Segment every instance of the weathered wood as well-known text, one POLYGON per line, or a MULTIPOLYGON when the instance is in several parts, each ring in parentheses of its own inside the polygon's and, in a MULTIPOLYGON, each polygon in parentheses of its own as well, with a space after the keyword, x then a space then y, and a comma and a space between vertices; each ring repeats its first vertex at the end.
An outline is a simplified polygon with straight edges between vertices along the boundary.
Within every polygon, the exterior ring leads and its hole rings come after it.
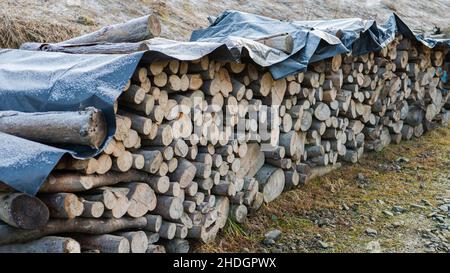
POLYGON ((39 229, 27 230, 19 229, 5 225, 0 225, 0 245, 26 242, 50 235, 54 234, 69 233, 103 234, 105 234, 124 229, 139 229, 143 228, 147 225, 147 221, 144 217, 136 218, 130 218, 125 217, 118 219, 102 219, 82 218, 68 219, 70 220, 62 219, 52 219, 43 227, 39 229))
POLYGON ((272 36, 262 37, 254 40, 256 41, 263 44, 268 46, 282 51, 288 54, 292 53, 294 43, 294 39, 293 38, 290 34, 286 33, 280 33, 282 34, 270 35, 272 36))
POLYGON ((155 14, 145 15, 145 16, 133 19, 127 22, 106 26, 94 32, 70 39, 63 42, 60 44, 92 44, 106 42, 112 43, 133 42, 137 42, 149 39, 158 36, 161 31, 161 26, 155 14))
POLYGON ((113 235, 107 234, 103 234, 101 235, 72 235, 80 244, 82 249, 93 250, 98 250, 102 253, 130 253, 130 245, 129 240, 124 237, 120 236, 113 235))
POLYGON ((285 181, 284 172, 280 169, 276 167, 266 164, 256 173, 255 177, 260 185, 260 190, 264 195, 264 201, 267 203, 272 201, 278 197, 282 192, 284 188, 285 181))
POLYGON ((129 231, 125 232, 117 232, 114 234, 125 238, 129 241, 130 247, 130 252, 133 253, 146 253, 148 246, 148 239, 146 233, 143 231, 129 231))
POLYGON ((189 241, 187 240, 175 238, 171 240, 163 240, 162 242, 165 248, 168 253, 188 253, 190 248, 189 243, 189 241))
POLYGON ((0 193, 0 219, 11 226, 23 229, 37 229, 43 227, 47 222, 49 218, 49 210, 43 202, 37 198, 23 193, 0 193))
POLYGON ((53 194, 48 194, 40 195, 39 197, 45 204, 49 208, 50 216, 54 218, 62 218, 71 219, 79 216, 83 213, 84 207, 82 202, 80 202, 77 196, 71 193, 55 193, 53 194))
POLYGON ((97 148, 103 143, 106 137, 106 122, 102 112, 92 107, 88 107, 84 110, 75 112, 66 111, 54 112, 42 112, 28 113, 12 111, 0 111, 0 131, 6 133, 20 137, 44 143, 69 144, 74 144, 90 146, 97 148))
POLYGON ((28 242, 21 244, 13 244, 0 246, 0 253, 80 253, 81 251, 80 244, 72 238, 59 237, 53 236, 48 236, 37 240, 28 242))
POLYGON ((104 186, 113 185, 122 182, 144 181, 148 178, 148 174, 134 170, 130 170, 127 172, 122 173, 118 172, 110 172, 100 175, 84 175, 73 173, 54 173, 50 175, 41 187, 39 191, 41 193, 75 192, 79 192, 86 191, 93 188, 104 186))

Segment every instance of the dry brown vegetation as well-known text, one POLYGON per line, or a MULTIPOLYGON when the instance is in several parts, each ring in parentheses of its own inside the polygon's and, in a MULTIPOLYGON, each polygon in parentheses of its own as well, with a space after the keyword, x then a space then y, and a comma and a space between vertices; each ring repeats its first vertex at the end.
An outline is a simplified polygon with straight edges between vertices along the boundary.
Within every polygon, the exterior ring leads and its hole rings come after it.
POLYGON ((80 31, 78 28, 66 25, 51 23, 43 23, 40 21, 32 19, 24 18, 19 15, 15 15, 5 11, 0 10, 0 48, 18 48, 22 43, 27 41, 34 42, 55 42, 65 40, 75 36, 79 35, 80 31))

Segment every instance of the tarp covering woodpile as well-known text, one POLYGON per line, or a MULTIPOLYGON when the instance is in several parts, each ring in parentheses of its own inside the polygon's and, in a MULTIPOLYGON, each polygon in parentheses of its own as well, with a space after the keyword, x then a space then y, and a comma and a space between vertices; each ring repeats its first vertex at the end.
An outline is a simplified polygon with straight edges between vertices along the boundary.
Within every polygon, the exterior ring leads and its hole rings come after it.
POLYGON ((190 42, 179 42, 156 37, 161 29, 157 20, 149 15, 55 44, 24 43, 19 50, 0 50, 0 238, 0 251, 75 252, 82 250, 105 252, 187 252, 190 238, 209 243, 225 225, 228 219, 240 223, 266 203, 273 201, 282 193, 339 167, 342 162, 356 163, 366 151, 378 151, 387 145, 416 137, 450 120, 449 63, 446 57, 450 49, 449 40, 435 40, 416 35, 394 14, 380 27, 373 20, 352 19, 286 22, 235 11, 228 11, 215 18, 210 18, 211 27, 194 31, 190 42))

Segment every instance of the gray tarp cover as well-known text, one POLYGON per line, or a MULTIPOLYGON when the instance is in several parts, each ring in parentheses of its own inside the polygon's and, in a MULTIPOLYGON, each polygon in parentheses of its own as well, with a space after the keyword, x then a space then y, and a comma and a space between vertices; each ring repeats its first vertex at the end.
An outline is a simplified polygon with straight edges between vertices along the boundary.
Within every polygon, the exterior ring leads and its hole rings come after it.
MULTIPOLYGON (((351 52, 356 55, 379 50, 392 40, 397 31, 430 47, 439 45, 450 46, 450 40, 426 39, 419 35, 415 35, 394 13, 385 24, 378 26, 373 20, 351 19, 285 22, 261 16, 235 11, 226 11, 220 15, 209 28, 194 31, 190 42, 180 42, 157 38, 146 41, 148 52, 125 55, 73 55, 62 53, 22 51, 18 50, 0 50, 0 110, 12 110, 28 112, 67 110, 78 110, 92 105, 104 111, 108 124, 108 140, 114 135, 115 123, 113 112, 113 104, 140 61, 148 62, 165 59, 193 60, 208 55, 213 59, 241 61, 250 58, 259 65, 269 68, 274 78, 281 78, 290 74, 306 70, 308 63, 331 57, 337 54, 351 52), (252 40, 279 33, 288 33, 294 37, 294 51, 289 55, 252 40)), ((34 195, 64 153, 69 153, 78 158, 86 158, 99 153, 104 146, 97 150, 74 146, 62 147, 53 147, 0 133, 0 180, 18 190, 34 195)))

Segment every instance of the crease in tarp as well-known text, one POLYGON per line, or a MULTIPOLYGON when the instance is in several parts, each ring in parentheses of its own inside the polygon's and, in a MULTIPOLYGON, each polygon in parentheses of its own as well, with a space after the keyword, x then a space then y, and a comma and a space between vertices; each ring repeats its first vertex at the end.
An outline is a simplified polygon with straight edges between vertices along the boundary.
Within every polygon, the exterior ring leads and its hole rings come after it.
MULTIPOLYGON (((195 60, 207 55, 214 60, 245 62, 250 59, 262 66, 268 68, 274 78, 276 79, 307 70, 308 64, 345 53, 359 55, 374 51, 379 51, 395 38, 396 31, 431 48, 438 46, 450 47, 450 39, 433 39, 414 34, 409 28, 396 14, 392 14, 384 24, 379 25, 373 20, 364 20, 358 18, 288 22, 232 10, 221 13, 209 27, 193 31, 190 42, 182 42, 159 38, 143 41, 147 50, 133 54, 107 55, 94 54, 89 55, 17 50, 0 50, 0 111, 7 110, 30 112, 77 110, 92 106, 101 109, 105 114, 108 125, 108 137, 104 144, 98 149, 76 146, 51 146, 0 133, 0 180, 17 190, 31 194, 35 194, 59 160, 64 154, 69 153, 76 158, 87 158, 100 153, 115 132, 115 123, 113 104, 140 61, 149 63, 153 61, 175 59, 185 61, 195 60), (280 33, 289 33, 293 38, 294 44, 292 53, 288 54, 254 41, 256 39, 280 33)), ((445 81, 448 74, 444 73, 445 81)))
POLYGON ((274 54, 263 64, 255 62, 269 69, 275 79, 279 79, 294 73, 305 71, 309 63, 319 61, 343 53, 351 53, 355 55, 361 55, 373 51, 379 51, 395 38, 395 33, 398 32, 410 39, 415 40, 431 48, 438 46, 450 46, 450 39, 437 39, 425 38, 421 35, 415 35, 411 30, 394 12, 383 25, 379 25, 373 20, 366 20, 358 18, 303 21, 282 21, 258 15, 232 10, 228 10, 219 15, 213 23, 207 28, 196 30, 191 35, 191 41, 212 41, 216 43, 225 43, 230 36, 237 37, 244 37, 248 39, 256 39, 262 37, 286 32, 293 36, 294 40, 293 52, 289 54, 274 54))

